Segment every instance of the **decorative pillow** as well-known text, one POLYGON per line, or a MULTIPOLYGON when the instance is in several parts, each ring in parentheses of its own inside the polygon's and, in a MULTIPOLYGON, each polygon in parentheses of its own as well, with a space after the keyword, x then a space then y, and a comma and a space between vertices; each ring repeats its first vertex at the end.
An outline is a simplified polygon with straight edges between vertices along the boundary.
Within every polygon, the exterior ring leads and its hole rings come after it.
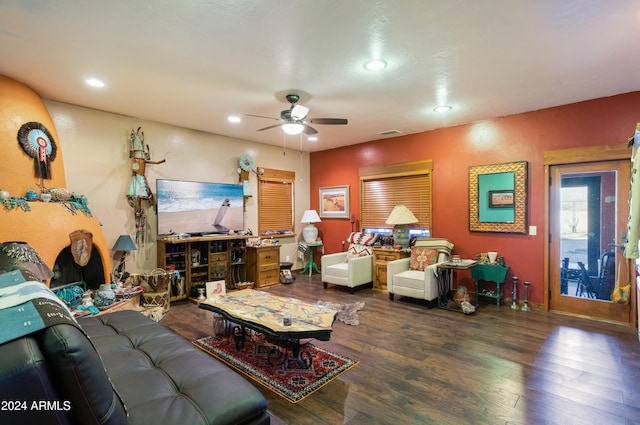
POLYGON ((423 271, 425 268, 425 266, 431 265, 436 263, 438 258, 438 250, 433 248, 427 247, 415 247, 411 249, 410 270, 418 270, 423 271))
POLYGON ((372 255, 372 250, 371 246, 354 243, 352 243, 347 251, 347 255, 344 262, 348 262, 350 259, 365 256, 372 255))
POLYGON ((365 233, 361 232, 352 232, 347 239, 350 244, 354 244, 372 246, 376 242, 378 238, 378 234, 365 233))

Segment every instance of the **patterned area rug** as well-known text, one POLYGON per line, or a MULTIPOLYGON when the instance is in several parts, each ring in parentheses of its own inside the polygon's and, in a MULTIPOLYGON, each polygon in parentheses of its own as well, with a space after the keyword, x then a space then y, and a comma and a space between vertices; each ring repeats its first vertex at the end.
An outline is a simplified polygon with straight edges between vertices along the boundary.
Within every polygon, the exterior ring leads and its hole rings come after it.
POLYGON ((208 337, 197 340, 193 344, 219 359, 293 403, 297 403, 305 398, 359 363, 351 359, 334 353, 309 343, 300 346, 301 362, 297 361, 290 356, 284 361, 284 356, 280 356, 280 348, 255 336, 246 340, 244 350, 236 351, 234 339, 230 338, 218 339, 214 337, 208 337))

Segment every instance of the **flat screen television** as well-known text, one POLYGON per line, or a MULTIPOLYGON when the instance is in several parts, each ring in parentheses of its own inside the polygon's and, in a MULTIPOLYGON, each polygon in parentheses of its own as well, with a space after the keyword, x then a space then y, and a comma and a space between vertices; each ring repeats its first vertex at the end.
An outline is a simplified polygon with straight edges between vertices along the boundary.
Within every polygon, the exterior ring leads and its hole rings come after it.
POLYGON ((158 235, 185 233, 193 235, 202 235, 224 233, 244 230, 244 221, 243 188, 242 184, 232 184, 161 179, 156 179, 156 188, 158 235))

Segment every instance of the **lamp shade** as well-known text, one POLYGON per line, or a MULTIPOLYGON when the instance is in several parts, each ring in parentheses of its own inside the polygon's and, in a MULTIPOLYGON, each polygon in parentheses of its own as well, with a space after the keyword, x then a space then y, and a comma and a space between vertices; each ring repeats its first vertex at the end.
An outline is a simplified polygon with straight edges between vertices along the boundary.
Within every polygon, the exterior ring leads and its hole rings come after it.
POLYGON ((315 210, 306 210, 303 214, 301 221, 303 223, 310 223, 302 229, 302 234, 303 238, 306 243, 312 243, 316 241, 318 234, 318 229, 311 223, 322 222, 318 214, 315 210))
POLYGON ((134 251, 138 249, 129 235, 120 235, 117 240, 112 249, 112 251, 134 251))
POLYGON ((396 205, 389 216, 386 221, 386 224, 396 225, 401 224, 406 224, 417 223, 418 220, 412 212, 404 205, 396 205))
POLYGON ((321 222, 321 220, 316 210, 306 210, 303 214, 301 221, 303 223, 312 223, 321 222))

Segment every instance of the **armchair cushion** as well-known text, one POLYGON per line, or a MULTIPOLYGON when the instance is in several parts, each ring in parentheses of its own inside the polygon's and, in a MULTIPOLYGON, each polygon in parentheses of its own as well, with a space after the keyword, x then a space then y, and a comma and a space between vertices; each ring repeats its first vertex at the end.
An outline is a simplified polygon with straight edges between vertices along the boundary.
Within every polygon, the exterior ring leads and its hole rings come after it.
POLYGON ((430 247, 414 246, 411 251, 410 270, 424 271, 425 266, 434 264, 437 262, 439 253, 438 250, 430 247))

